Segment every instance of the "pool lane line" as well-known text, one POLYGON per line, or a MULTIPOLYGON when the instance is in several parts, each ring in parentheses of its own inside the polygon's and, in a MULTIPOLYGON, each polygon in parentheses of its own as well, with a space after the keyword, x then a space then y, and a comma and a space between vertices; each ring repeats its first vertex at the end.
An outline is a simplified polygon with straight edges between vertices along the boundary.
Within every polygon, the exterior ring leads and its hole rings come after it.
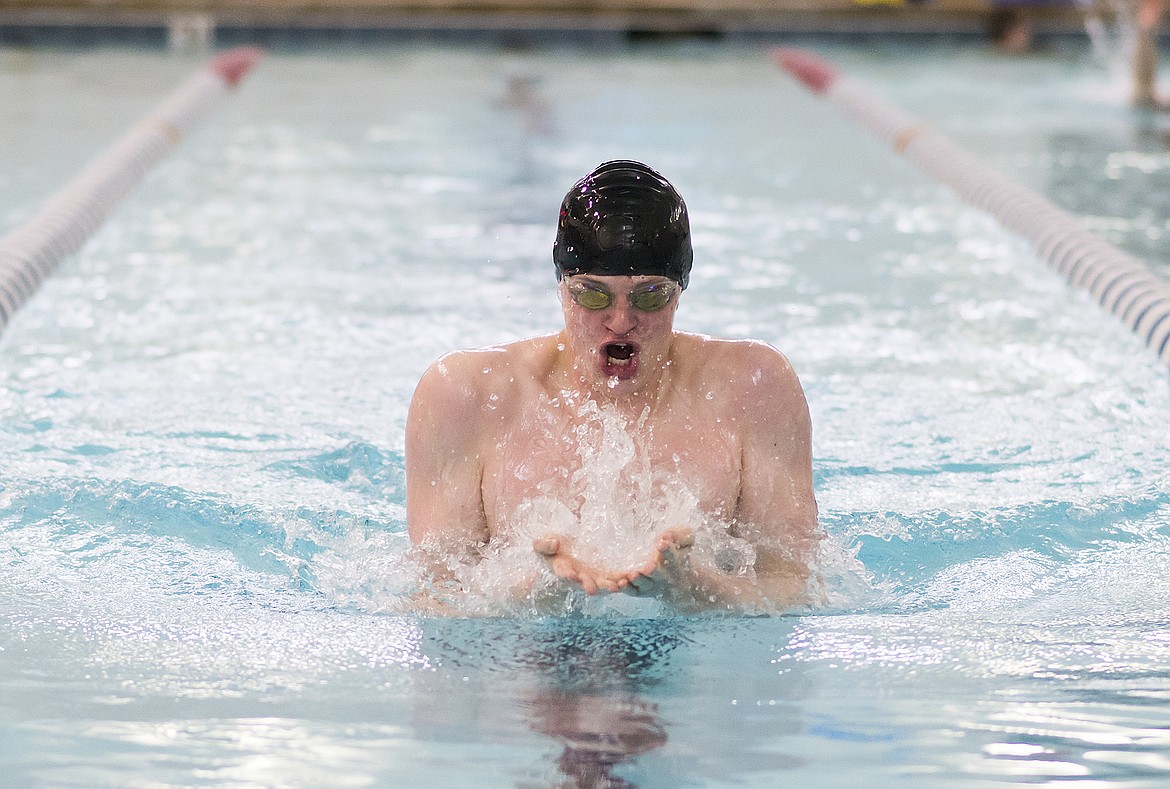
POLYGON ((79 250, 113 210, 157 162, 182 141, 189 131, 225 96, 236 87, 262 56, 261 49, 243 47, 223 52, 198 71, 123 136, 91 162, 69 183, 45 202, 36 215, 0 238, 0 332, 65 258, 79 250))
POLYGON ((928 124, 873 94, 872 90, 839 73, 835 66, 815 53, 797 48, 776 48, 770 53, 775 63, 805 85, 810 91, 823 97, 928 174, 952 188, 965 201, 992 214, 1004 227, 1025 237, 1041 257, 1073 286, 1085 290, 1136 334, 1164 365, 1170 365, 1170 285, 1151 272, 1145 264, 1087 230, 1079 219, 1029 189, 999 173, 928 124))

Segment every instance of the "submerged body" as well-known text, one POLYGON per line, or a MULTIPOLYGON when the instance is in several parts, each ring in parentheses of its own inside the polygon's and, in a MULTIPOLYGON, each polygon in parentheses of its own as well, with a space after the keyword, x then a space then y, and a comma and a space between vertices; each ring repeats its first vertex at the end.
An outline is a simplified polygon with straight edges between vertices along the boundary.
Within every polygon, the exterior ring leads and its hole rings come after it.
MULTIPOLYGON (((591 237, 620 237, 629 227, 576 230, 561 236, 583 263, 558 268, 565 327, 561 332, 488 349, 458 351, 441 358, 421 377, 412 402, 407 429, 407 514, 410 533, 439 585, 455 576, 455 565, 473 564, 494 547, 524 539, 567 588, 654 596, 680 609, 774 610, 804 601, 811 557, 819 536, 812 485, 810 416, 798 378, 782 354, 762 342, 725 340, 675 331, 672 323, 690 266, 688 237, 684 257, 669 248, 686 222, 685 206, 680 215, 658 210, 654 227, 668 227, 640 249, 627 274, 618 256, 589 249, 591 237), (695 545, 721 536, 743 542, 752 558, 745 567, 723 566, 695 545), (594 497, 617 502, 620 534, 600 535, 589 527, 594 497), (603 468, 602 485, 585 471, 592 462, 603 468), (626 546, 617 557, 602 542, 626 546), (620 425, 619 435, 605 434, 606 423, 620 425), (674 522, 654 517, 659 510, 674 522)), ((513 595, 530 596, 538 577, 515 578, 513 595)), ((587 186, 589 216, 607 218, 587 186)), ((631 224, 630 214, 618 214, 617 222, 631 224)))

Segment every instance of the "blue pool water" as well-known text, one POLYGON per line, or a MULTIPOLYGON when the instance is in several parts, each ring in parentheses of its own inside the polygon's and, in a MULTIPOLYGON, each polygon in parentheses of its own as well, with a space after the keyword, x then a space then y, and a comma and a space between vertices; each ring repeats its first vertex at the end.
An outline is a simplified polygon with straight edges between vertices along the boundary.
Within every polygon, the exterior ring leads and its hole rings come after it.
MULTIPOLYGON (((0 335, 0 784, 11 786, 329 786, 948 787, 994 785, 1162 786, 1170 775, 1170 400, 1165 371, 1119 323, 1059 281, 1025 246, 776 72, 756 45, 678 42, 597 50, 420 46, 277 52, 114 215, 0 335), (698 260, 677 324, 689 330, 765 339, 786 351, 802 377, 813 412, 817 495, 830 544, 821 568, 831 597, 825 608, 775 618, 684 617, 597 605, 565 618, 516 613, 442 621, 393 613, 405 589, 402 428, 416 377, 441 352, 554 330, 558 320, 549 253, 555 208, 569 183, 605 158, 639 157, 667 173, 689 200, 698 260)), ((1167 275, 1170 123, 1126 108, 1123 90, 1078 41, 1026 58, 1001 58, 974 42, 916 47, 811 43, 841 66, 1167 275)), ((12 227, 203 61, 149 50, 81 50, 0 49, 0 226, 12 227)))

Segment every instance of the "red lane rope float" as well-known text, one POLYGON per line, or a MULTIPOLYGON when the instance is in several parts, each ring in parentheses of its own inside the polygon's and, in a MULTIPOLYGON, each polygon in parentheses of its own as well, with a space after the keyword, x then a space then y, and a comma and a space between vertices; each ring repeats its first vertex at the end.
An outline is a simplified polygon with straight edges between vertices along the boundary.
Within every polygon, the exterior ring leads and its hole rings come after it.
POLYGON ((1090 293, 1100 305, 1127 325, 1163 363, 1170 366, 1170 285, 1152 273, 1143 263, 1085 229, 1081 222, 1037 193, 992 170, 966 150, 923 122, 874 95, 868 88, 840 74, 832 64, 812 52, 794 48, 780 48, 772 51, 773 61, 815 93, 821 95, 858 123, 934 178, 949 186, 964 200, 996 217, 1005 227, 1025 237, 1041 257, 1072 285, 1090 293))
POLYGON ((44 204, 35 216, 0 238, 0 332, 65 257, 79 250, 121 200, 136 186, 143 176, 177 144, 213 106, 234 88, 262 56, 260 49, 245 47, 223 52, 195 74, 109 148, 86 166, 76 177, 44 204))

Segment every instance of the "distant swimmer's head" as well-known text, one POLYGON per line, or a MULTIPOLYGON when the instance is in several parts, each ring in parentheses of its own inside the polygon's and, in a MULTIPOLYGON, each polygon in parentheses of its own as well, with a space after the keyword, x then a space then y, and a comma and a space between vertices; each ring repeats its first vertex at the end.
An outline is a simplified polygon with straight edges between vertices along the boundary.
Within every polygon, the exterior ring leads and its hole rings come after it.
POLYGON ((619 160, 604 163, 576 183, 565 197, 561 206, 553 257, 558 280, 565 276, 583 274, 618 276, 654 275, 673 279, 685 290, 688 283, 693 258, 688 213, 683 199, 669 182, 654 169, 635 161, 619 160))

